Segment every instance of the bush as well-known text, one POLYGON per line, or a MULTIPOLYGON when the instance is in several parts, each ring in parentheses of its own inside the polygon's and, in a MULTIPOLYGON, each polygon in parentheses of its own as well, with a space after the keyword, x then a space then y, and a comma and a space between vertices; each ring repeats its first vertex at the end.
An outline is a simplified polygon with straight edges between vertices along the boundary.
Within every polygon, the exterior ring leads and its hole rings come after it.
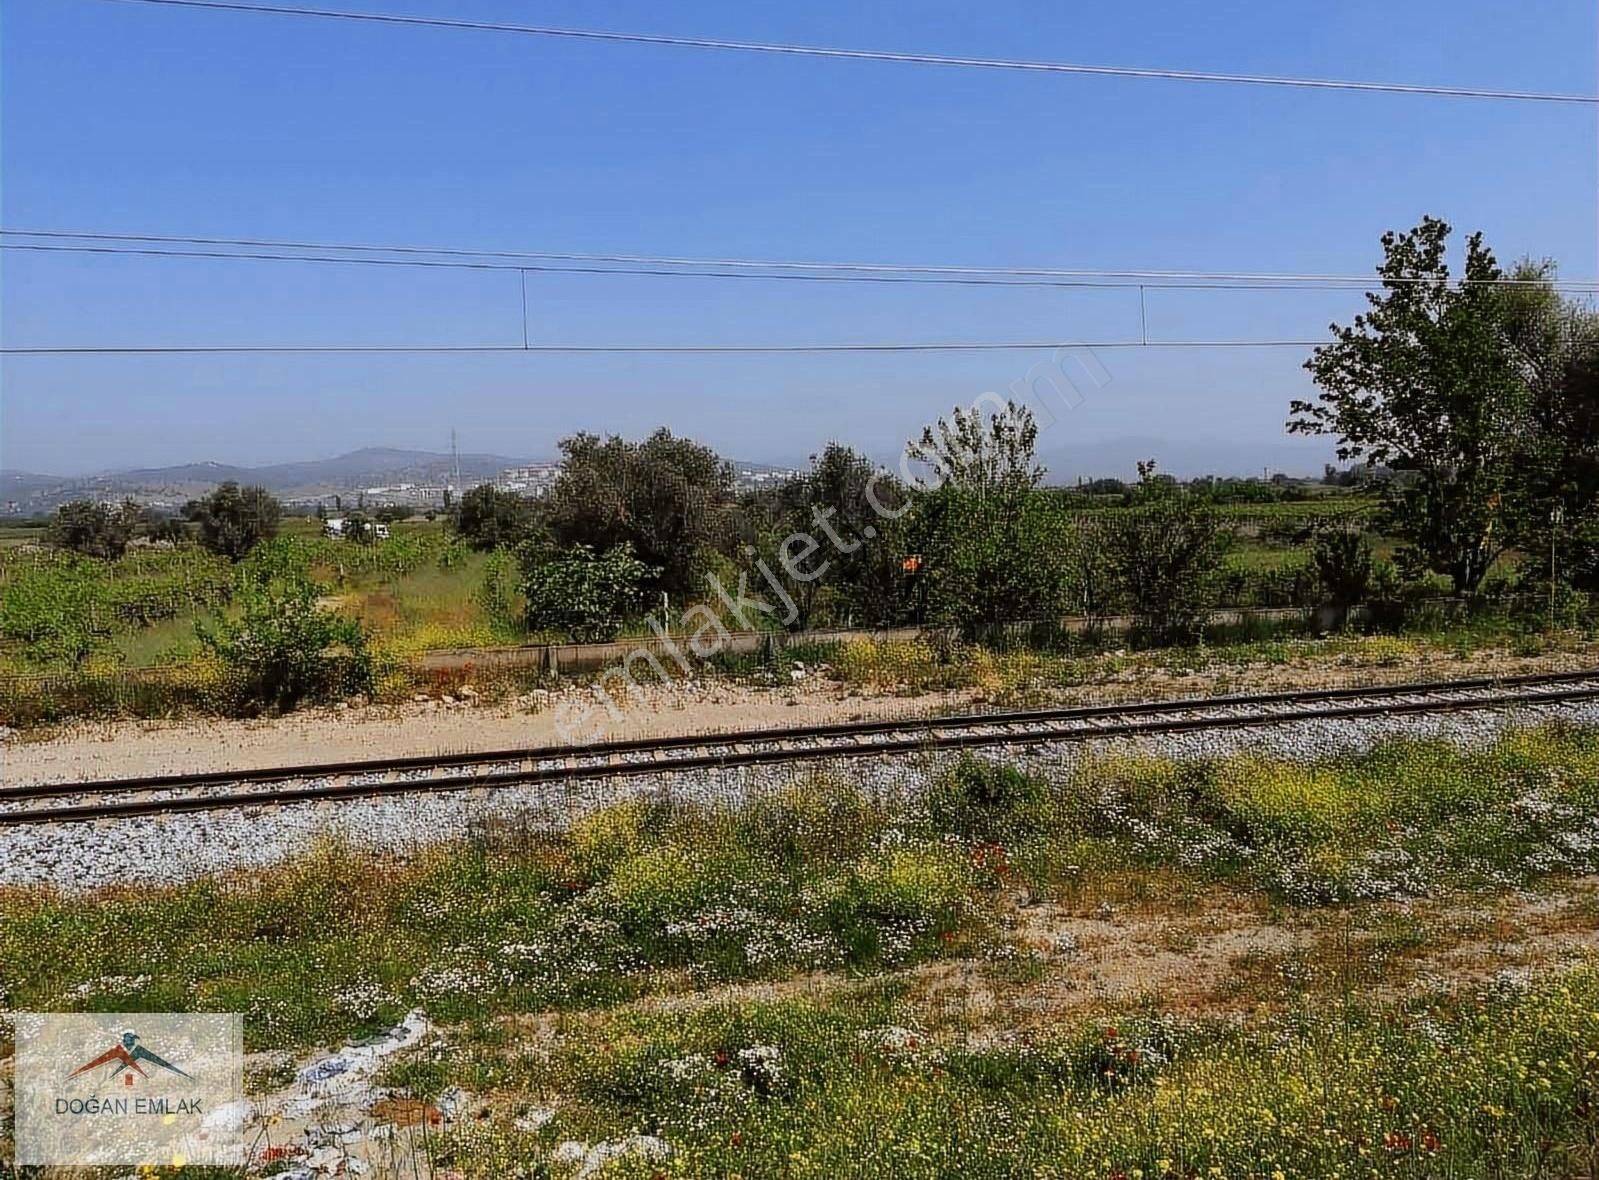
POLYGON ((1345 611, 1365 598, 1373 577, 1373 557, 1371 543, 1364 533, 1345 529, 1319 531, 1315 539, 1312 556, 1322 583, 1332 604, 1345 611))
POLYGON ((240 560, 261 542, 272 539, 276 535, 282 513, 282 504, 263 487, 255 486, 241 488, 235 481, 226 481, 207 496, 186 504, 183 511, 185 518, 198 523, 200 542, 210 551, 234 561, 240 560))
POLYGON ((963 755, 959 762, 930 789, 927 800, 928 818, 936 833, 953 833, 966 839, 994 843, 1004 843, 1042 829, 1048 821, 1050 799, 1047 784, 1014 766, 963 755))
POLYGON ((793 783, 776 792, 753 800, 739 816, 741 841, 757 855, 767 857, 777 864, 792 867, 845 862, 862 855, 881 834, 887 822, 884 811, 865 797, 854 784, 818 776, 793 783))
POLYGON ((587 545, 574 545, 552 557, 535 545, 524 546, 521 553, 526 624, 530 631, 563 631, 579 642, 606 642, 615 638, 627 616, 642 607, 642 584, 657 573, 634 556, 631 546, 625 542, 599 556, 587 545))
POLYGON ((867 858, 848 874, 825 883, 818 890, 825 896, 823 909, 826 923, 843 942, 849 960, 860 964, 878 959, 903 959, 936 944, 938 937, 959 928, 966 898, 975 885, 975 872, 968 858, 952 849, 935 845, 910 845, 883 849, 867 858))
POLYGON ((1104 541, 1114 559, 1127 603, 1143 636, 1158 643, 1181 642, 1197 636, 1217 598, 1219 568, 1227 543, 1215 511, 1188 494, 1163 485, 1150 464, 1140 491, 1140 507, 1107 519, 1104 541))
POLYGON ((229 673, 234 709, 250 713, 264 708, 287 710, 306 700, 324 700, 356 692, 371 692, 374 669, 360 624, 319 608, 316 587, 307 579, 292 575, 245 580, 238 594, 239 615, 197 625, 197 634, 204 648, 220 660, 229 673))
POLYGON ((123 556, 136 527, 143 521, 143 510, 130 500, 116 507, 83 499, 63 505, 50 519, 46 536, 50 544, 86 556, 104 559, 114 559, 123 556))
POLYGON ((514 547, 529 539, 538 527, 537 507, 533 501, 512 491, 501 491, 489 483, 465 492, 451 519, 453 532, 475 549, 482 551, 514 547))

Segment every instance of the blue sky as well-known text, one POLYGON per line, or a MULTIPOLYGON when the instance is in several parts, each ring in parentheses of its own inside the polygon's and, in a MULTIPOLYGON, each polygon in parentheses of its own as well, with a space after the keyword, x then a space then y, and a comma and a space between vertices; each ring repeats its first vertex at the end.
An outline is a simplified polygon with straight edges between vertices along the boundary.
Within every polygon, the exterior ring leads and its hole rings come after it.
MULTIPOLYGON (((0 218, 6 226, 497 248, 984 265, 1369 272, 1381 231, 1440 214, 1462 230, 1482 228, 1501 257, 1555 257, 1569 278, 1596 276, 1596 117, 1592 108, 817 61, 168 9, 96 0, 6 0, 0 10, 0 218)), ((454 426, 464 449, 539 457, 575 428, 637 434, 664 423, 747 460, 799 460, 833 437, 884 454, 942 411, 1019 378, 1037 356, 997 354, 871 357, 250 356, 6 358, 0 371, 0 465, 57 474, 201 459, 253 463, 322 456, 369 444, 444 449, 454 426)), ((560 0, 347 0, 346 7, 626 30, 955 54, 1595 93, 1598 28, 1590 0, 1133 3, 577 3, 560 0)), ((7 344, 501 343, 521 336, 513 275, 6 253, 0 259, 0 332, 7 344)), ((1136 337, 1137 299, 1125 293, 536 276, 529 282, 532 338, 569 343, 1136 337)), ((1308 388, 1297 351, 1117 351, 1101 356, 1112 380, 1049 430, 1043 450, 1140 447, 1195 462, 1319 465, 1324 448, 1283 438, 1285 403, 1308 388)), ((1355 294, 1151 293, 1151 337, 1317 337, 1359 309, 1355 294)))

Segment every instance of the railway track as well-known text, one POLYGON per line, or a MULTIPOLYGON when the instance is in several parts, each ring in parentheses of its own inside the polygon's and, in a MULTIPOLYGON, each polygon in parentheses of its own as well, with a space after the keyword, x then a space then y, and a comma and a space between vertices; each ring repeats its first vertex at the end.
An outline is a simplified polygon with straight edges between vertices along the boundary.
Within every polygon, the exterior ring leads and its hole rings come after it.
POLYGON ((367 760, 273 768, 0 788, 0 827, 293 805, 409 794, 477 791, 588 779, 644 776, 739 766, 914 753, 918 751, 1039 744, 1390 715, 1476 711, 1599 700, 1599 671, 1348 688, 967 714, 926 718, 879 719, 720 734, 622 740, 579 746, 510 749, 458 755, 367 760))

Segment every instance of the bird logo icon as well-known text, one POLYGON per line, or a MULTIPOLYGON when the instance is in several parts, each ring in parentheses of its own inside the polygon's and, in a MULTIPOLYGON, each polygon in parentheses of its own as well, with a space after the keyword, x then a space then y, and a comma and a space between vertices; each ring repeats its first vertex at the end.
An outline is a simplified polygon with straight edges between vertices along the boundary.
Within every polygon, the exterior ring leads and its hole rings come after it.
POLYGON ((135 1075, 145 1078, 149 1076, 144 1066, 148 1065, 192 1080, 191 1076, 176 1065, 143 1046, 137 1033, 130 1029, 123 1032, 118 1042, 109 1050, 72 1071, 67 1077, 73 1078, 105 1066, 112 1066, 107 1077, 114 1079, 121 1076, 125 1086, 133 1086, 135 1075))

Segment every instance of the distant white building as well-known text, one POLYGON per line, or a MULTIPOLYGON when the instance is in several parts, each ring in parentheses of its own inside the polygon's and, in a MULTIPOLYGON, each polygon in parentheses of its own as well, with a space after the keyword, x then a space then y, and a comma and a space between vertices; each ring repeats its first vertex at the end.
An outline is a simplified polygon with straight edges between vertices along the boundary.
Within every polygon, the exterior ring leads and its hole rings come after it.
MULTIPOLYGON (((323 523, 323 536, 333 539, 347 539, 346 528, 347 518, 340 517, 326 519, 323 523)), ((373 538, 380 540, 388 539, 391 534, 389 526, 381 522, 372 522, 373 538)))

